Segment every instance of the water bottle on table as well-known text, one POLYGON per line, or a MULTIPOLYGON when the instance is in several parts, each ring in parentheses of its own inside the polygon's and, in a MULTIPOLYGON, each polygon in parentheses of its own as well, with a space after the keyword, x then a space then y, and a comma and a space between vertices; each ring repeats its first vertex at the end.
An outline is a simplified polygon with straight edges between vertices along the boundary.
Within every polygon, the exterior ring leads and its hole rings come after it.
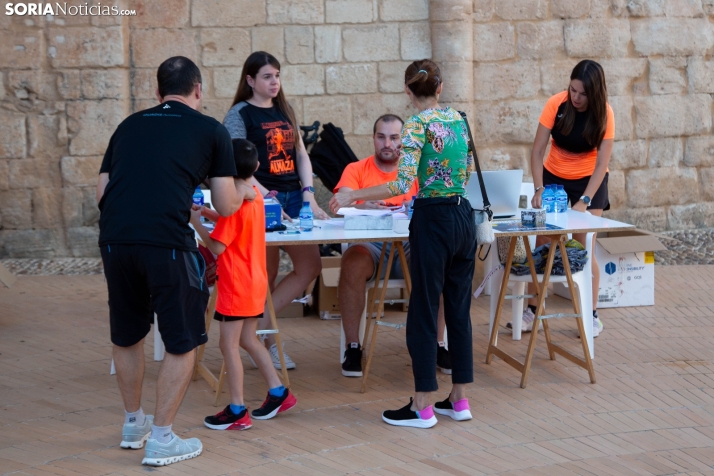
POLYGON ((546 185, 542 197, 542 206, 546 211, 546 213, 551 213, 555 212, 555 197, 553 193, 552 186, 550 185, 546 185))
POLYGON ((309 201, 304 201, 299 213, 299 221, 300 227, 302 231, 307 232, 312 231, 313 227, 313 213, 311 209, 309 201))
POLYGON ((416 196, 412 196, 412 198, 408 205, 407 211, 408 219, 411 220, 413 213, 413 207, 416 196))
POLYGON ((557 213, 563 213, 567 212, 568 202, 568 197, 562 185, 557 185, 557 190, 555 196, 555 204, 557 213))

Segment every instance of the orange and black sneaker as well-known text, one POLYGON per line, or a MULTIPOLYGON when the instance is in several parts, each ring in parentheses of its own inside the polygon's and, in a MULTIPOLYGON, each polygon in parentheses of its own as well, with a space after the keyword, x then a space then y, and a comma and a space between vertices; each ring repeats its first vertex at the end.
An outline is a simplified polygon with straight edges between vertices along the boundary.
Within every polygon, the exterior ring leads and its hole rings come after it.
POLYGON ((279 413, 286 411, 293 407, 297 404, 297 400, 287 387, 284 391, 283 395, 278 397, 271 396, 269 392, 267 397, 260 408, 252 411, 251 413, 253 418, 260 420, 264 420, 273 418, 279 413))
POLYGON ((246 430, 252 427, 251 419, 247 412, 247 408, 238 414, 234 414, 231 409, 229 404, 224 410, 215 415, 209 416, 204 419, 205 426, 211 429, 218 430, 246 430))

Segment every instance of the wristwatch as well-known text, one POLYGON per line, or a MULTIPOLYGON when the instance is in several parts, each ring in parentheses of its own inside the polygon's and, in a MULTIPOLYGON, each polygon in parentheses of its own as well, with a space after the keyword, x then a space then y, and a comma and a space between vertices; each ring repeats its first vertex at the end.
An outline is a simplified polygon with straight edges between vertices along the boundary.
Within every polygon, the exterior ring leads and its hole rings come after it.
POLYGON ((302 189, 302 192, 309 192, 315 194, 315 190, 313 186, 307 186, 302 189))
POLYGON ((586 206, 590 206, 591 202, 591 198, 587 196, 583 195, 585 196, 581 196, 580 199, 586 206))

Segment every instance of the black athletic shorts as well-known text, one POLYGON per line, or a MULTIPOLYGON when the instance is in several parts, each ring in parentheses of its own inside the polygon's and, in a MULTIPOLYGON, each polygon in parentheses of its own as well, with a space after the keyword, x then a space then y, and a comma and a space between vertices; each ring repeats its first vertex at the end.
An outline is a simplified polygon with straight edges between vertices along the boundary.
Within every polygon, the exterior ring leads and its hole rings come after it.
POLYGON ((147 335, 156 312, 160 333, 167 352, 174 354, 183 354, 207 342, 204 317, 209 296, 208 287, 205 280, 205 265, 200 253, 147 245, 115 245, 102 245, 101 251, 109 298, 111 340, 113 344, 127 348, 137 343, 147 335))
POLYGON ((215 310, 214 316, 214 320, 221 321, 230 322, 254 318, 262 318, 264 313, 254 316, 231 316, 225 315, 215 310))
MULTIPOLYGON (((559 177, 549 171, 544 166, 543 173, 543 182, 544 186, 554 184, 563 185, 564 189, 568 196, 571 207, 578 202, 585 192, 591 176, 584 177, 579 179, 571 180, 559 177)), ((610 210, 610 205, 608 195, 608 181, 609 173, 606 173, 599 188, 591 199, 591 204, 586 208, 591 209, 595 209, 610 210)))

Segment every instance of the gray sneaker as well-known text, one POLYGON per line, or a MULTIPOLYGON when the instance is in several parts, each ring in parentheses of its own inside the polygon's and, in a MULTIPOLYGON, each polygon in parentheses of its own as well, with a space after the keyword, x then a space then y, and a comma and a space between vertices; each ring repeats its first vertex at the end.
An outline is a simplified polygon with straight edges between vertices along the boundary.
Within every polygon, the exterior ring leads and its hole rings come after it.
MULTIPOLYGON (((278 370, 282 370, 279 356, 277 346, 277 344, 273 344, 269 349, 269 351, 274 367, 278 370)), ((283 347, 283 355, 286 367, 289 370, 295 369, 296 365, 284 350, 284 345, 283 347)))
POLYGON ((184 440, 172 433, 172 438, 169 442, 164 444, 160 443, 155 439, 149 439, 146 445, 144 458, 141 464, 153 466, 164 466, 173 463, 196 457, 202 453, 202 442, 197 438, 191 438, 184 440))
POLYGON ((144 425, 138 425, 134 423, 128 423, 124 424, 122 432, 122 441, 120 445, 121 448, 130 449, 140 449, 144 446, 144 442, 149 438, 151 431, 151 426, 153 422, 153 415, 146 415, 144 425))

